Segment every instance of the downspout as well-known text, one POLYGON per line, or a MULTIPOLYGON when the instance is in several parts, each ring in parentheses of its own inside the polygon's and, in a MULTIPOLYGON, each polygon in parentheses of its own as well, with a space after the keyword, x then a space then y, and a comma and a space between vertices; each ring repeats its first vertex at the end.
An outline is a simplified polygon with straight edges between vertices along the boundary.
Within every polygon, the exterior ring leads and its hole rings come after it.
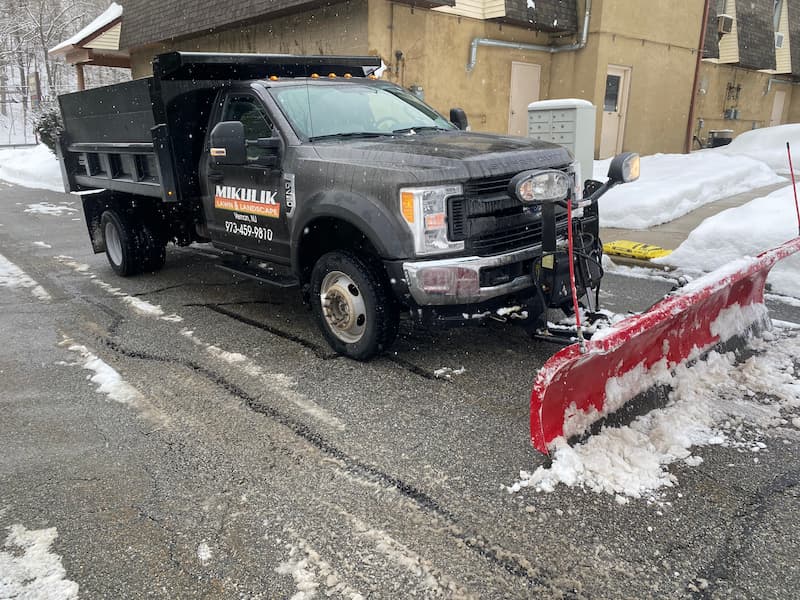
POLYGON ((691 152, 693 137, 696 102, 700 72, 705 43, 707 27, 707 23, 710 10, 710 0, 705 0, 703 17, 697 57, 692 89, 686 133, 684 153, 691 152))
POLYGON ((572 44, 559 46, 555 45, 528 44, 488 38, 473 38, 470 49, 470 58, 469 62, 466 66, 466 71, 471 72, 474 68, 477 62, 477 57, 478 47, 482 46, 511 49, 547 52, 552 54, 564 52, 581 50, 587 45, 592 4, 592 0, 586 0, 584 18, 581 36, 577 42, 572 44))

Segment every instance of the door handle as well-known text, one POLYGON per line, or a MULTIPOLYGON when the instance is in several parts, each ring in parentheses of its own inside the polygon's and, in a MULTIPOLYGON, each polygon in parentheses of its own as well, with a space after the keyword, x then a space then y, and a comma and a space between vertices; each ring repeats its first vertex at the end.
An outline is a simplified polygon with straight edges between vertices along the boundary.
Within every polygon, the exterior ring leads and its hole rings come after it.
POLYGON ((224 174, 220 171, 209 171, 207 175, 208 179, 212 181, 222 181, 224 177, 224 174))

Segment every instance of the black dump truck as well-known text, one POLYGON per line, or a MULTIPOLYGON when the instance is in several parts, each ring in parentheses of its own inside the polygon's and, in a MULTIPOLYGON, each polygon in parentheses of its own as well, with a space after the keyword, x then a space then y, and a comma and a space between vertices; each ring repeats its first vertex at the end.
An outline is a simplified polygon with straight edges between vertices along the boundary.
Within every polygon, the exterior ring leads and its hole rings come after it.
POLYGON ((616 157, 607 182, 581 182, 572 154, 560 146, 521 138, 469 133, 463 109, 452 109, 448 120, 405 89, 376 77, 381 61, 375 57, 304 56, 188 53, 172 52, 155 57, 152 77, 59 96, 64 128, 57 147, 67 191, 101 190, 81 197, 93 250, 105 253, 114 271, 124 277, 163 267, 168 243, 210 242, 227 254, 225 268, 276 286, 298 286, 311 306, 324 336, 337 352, 364 361, 393 343, 402 314, 424 325, 473 322, 512 313, 530 327, 538 327, 548 307, 570 308, 569 263, 566 259, 567 203, 574 209, 575 277, 579 293, 589 299, 602 278, 596 199, 613 185, 635 177, 639 158, 632 154, 616 157))

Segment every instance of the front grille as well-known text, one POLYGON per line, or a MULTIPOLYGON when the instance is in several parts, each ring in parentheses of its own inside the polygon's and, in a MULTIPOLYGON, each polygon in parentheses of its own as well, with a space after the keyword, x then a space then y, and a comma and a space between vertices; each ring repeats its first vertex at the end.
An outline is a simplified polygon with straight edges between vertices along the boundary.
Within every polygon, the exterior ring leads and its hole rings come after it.
POLYGON ((472 240, 470 244, 471 249, 488 253, 498 252, 498 248, 518 248, 532 245, 541 240, 542 226, 540 222, 507 229, 472 240))
POLYGON ((465 239, 466 235, 466 199, 462 196, 448 198, 448 236, 451 241, 461 241, 465 239))
MULTIPOLYGON (((450 198, 448 202, 448 236, 451 241, 465 241, 465 248, 481 255, 497 254, 531 246, 541 242, 542 228, 540 215, 531 208, 524 205, 508 193, 508 184, 515 173, 503 176, 477 179, 468 181, 464 186, 464 195, 450 198)), ((557 229, 566 232, 566 214, 560 214, 557 219, 557 229)))

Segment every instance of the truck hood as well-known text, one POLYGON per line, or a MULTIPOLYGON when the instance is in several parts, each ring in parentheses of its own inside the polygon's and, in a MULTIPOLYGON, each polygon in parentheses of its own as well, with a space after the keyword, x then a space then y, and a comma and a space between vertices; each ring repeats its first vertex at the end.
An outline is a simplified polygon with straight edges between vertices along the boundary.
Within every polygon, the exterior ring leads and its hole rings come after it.
POLYGON ((568 150, 555 144, 522 138, 456 131, 452 132, 423 133, 390 137, 319 142, 315 147, 319 157, 324 160, 372 169, 391 171, 402 171, 422 182, 487 177, 511 173, 529 169, 562 167, 572 162, 573 158, 568 150))

